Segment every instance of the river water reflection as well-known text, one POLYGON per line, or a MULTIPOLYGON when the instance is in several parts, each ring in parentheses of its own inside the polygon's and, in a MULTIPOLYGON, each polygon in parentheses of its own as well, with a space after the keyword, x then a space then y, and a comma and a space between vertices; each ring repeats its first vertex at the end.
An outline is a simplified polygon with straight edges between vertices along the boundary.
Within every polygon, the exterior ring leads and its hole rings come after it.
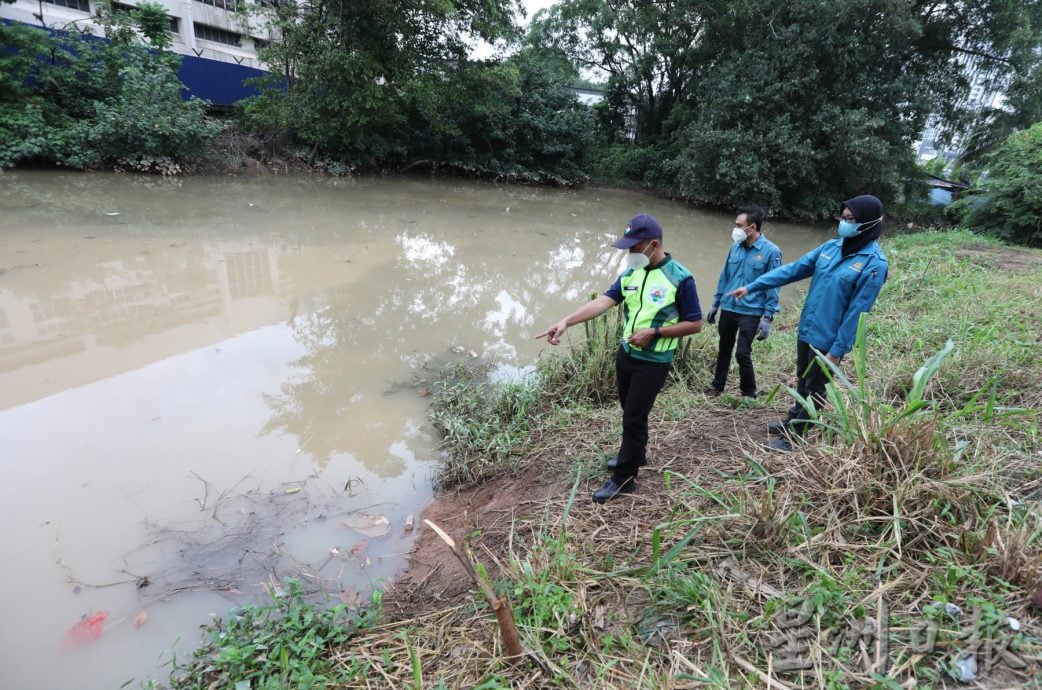
MULTIPOLYGON (((192 648, 201 623, 239 603, 263 600, 264 588, 292 569, 307 573, 306 587, 340 593, 347 602, 394 577, 411 542, 403 523, 429 501, 440 451, 415 382, 425 364, 479 355, 511 371, 531 364, 545 346, 532 336, 614 279, 622 257, 609 243, 637 210, 656 214, 666 229, 666 247, 694 272, 702 301, 709 301, 730 240, 731 218, 629 193, 599 190, 553 190, 425 179, 229 178, 162 179, 121 175, 46 173, 0 175, 0 450, 4 475, 0 506, 5 567, 1 570, 0 687, 22 690, 112 688, 159 673, 175 639, 181 652, 192 648), (354 511, 387 517, 390 534, 368 536, 341 523, 354 511), (106 611, 97 640, 79 644, 65 636, 74 623, 106 611)), ((773 223, 770 234, 791 260, 823 238, 819 229, 773 223)))

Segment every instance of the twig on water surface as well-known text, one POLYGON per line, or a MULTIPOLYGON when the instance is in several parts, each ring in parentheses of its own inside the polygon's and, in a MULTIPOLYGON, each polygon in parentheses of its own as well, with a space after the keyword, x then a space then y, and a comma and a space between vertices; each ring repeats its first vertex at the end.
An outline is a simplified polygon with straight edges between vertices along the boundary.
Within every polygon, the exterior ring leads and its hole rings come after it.
POLYGON ((207 507, 210 486, 209 482, 200 476, 194 471, 190 471, 189 474, 198 480, 203 483, 205 491, 203 499, 200 503, 200 507, 202 511, 206 511, 207 507))
POLYGON ((423 521, 444 541, 475 583, 485 595, 496 616, 505 648, 512 663, 516 663, 524 653, 511 609, 506 599, 497 598, 490 586, 483 578, 479 577, 471 560, 459 550, 454 540, 438 526, 429 520, 423 521))
POLYGON ((60 538, 60 523, 56 530, 53 548, 53 553, 56 564, 61 568, 68 583, 85 588, 98 589, 107 588, 134 582, 139 578, 125 580, 102 584, 94 584, 83 581, 73 575, 71 569, 65 561, 63 555, 60 538))

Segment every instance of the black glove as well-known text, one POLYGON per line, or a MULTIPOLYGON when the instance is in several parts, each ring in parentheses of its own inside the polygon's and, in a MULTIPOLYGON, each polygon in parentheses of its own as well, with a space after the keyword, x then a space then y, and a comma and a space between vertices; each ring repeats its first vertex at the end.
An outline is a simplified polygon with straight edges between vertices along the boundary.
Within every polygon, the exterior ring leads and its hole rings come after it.
POLYGON ((759 322, 756 339, 759 340, 766 340, 770 333, 771 321, 765 317, 762 317, 759 322))
POLYGON ((720 308, 714 307, 710 309, 710 310, 706 318, 706 322, 711 325, 715 324, 717 314, 720 308))

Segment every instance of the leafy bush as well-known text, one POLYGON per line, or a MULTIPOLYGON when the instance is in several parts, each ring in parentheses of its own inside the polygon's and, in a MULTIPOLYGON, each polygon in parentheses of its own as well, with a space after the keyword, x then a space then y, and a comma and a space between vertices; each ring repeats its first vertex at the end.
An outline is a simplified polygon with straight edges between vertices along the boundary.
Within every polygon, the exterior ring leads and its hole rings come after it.
POLYGON ((961 215, 964 225, 975 232, 990 235, 1006 241, 1033 246, 1042 246, 1042 121, 1030 128, 1012 135, 985 159, 984 170, 978 190, 973 194, 954 203, 953 210, 961 215))
POLYGON ((164 69, 150 69, 147 64, 131 63, 119 71, 120 89, 110 97, 94 103, 93 118, 75 123, 69 130, 70 152, 61 162, 74 167, 87 167, 101 161, 120 163, 139 169, 163 168, 164 161, 180 158, 201 150, 205 143, 220 131, 222 125, 204 116, 204 102, 194 98, 186 102, 180 95, 181 84, 174 73, 164 69))
POLYGON ((8 48, 0 52, 0 168, 27 163, 49 163, 81 168, 110 164, 170 172, 176 170, 176 161, 196 154, 221 128, 204 114, 202 100, 184 101, 176 74, 180 59, 162 49, 169 44, 164 9, 158 5, 146 3, 129 14, 107 11, 94 20, 104 28, 104 40, 74 32, 53 35, 42 29, 18 23, 0 24, 0 44, 8 48))
POLYGON ((626 183, 653 184, 661 178, 661 169, 664 158, 656 146, 644 146, 630 142, 615 142, 608 144, 602 143, 594 148, 590 156, 589 172, 592 178, 612 183, 626 183))

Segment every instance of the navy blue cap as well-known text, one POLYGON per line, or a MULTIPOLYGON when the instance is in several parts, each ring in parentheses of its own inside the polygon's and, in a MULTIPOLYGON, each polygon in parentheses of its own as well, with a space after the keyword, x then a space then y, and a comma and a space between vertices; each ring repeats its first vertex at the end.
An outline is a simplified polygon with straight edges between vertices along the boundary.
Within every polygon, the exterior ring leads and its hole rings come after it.
POLYGON ((661 239, 663 232, 661 227, 656 218, 647 213, 640 213, 633 217, 629 223, 622 237, 614 243, 614 247, 621 249, 629 249, 643 240, 654 239, 661 239))

